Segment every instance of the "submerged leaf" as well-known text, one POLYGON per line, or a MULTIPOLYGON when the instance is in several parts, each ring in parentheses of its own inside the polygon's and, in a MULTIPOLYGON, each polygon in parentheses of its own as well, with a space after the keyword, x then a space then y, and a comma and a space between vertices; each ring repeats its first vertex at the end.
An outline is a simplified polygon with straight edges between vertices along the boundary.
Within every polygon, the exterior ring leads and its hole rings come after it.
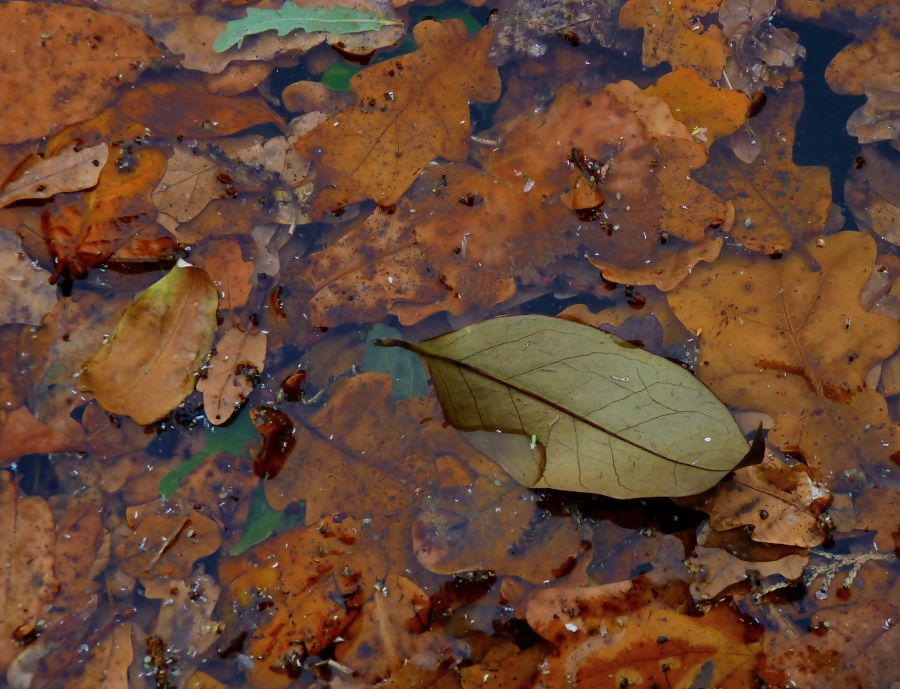
POLYGON ((193 390, 197 371, 210 349, 216 328, 217 297, 215 288, 205 271, 185 263, 179 265, 139 295, 123 315, 109 341, 103 344, 85 366, 83 378, 103 408, 113 413, 129 415, 139 424, 152 423, 169 413, 193 390))
POLYGON ((466 437, 524 485, 604 494, 619 498, 691 495, 712 487, 741 461, 749 448, 727 409, 702 384, 681 367, 607 333, 574 322, 536 315, 492 319, 418 344, 391 340, 382 343, 410 348, 427 361, 437 393, 449 421, 460 430, 472 432, 466 437))
POLYGON ((308 32, 324 32, 336 35, 376 31, 386 26, 402 25, 402 22, 387 19, 377 14, 366 12, 350 7, 301 7, 291 2, 286 2, 282 8, 273 9, 248 8, 246 17, 228 22, 226 30, 219 36, 212 48, 217 52, 223 52, 236 45, 240 46, 245 37, 274 29, 279 36, 285 36, 296 30, 308 32))

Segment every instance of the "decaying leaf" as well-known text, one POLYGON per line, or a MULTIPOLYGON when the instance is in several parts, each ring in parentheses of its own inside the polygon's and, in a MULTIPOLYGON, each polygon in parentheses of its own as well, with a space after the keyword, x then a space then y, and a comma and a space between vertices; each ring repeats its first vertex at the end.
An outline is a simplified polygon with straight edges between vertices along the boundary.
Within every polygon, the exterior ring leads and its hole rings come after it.
POLYGON ((87 189, 97 184, 101 170, 106 163, 108 156, 108 146, 104 143, 90 147, 75 147, 47 158, 34 155, 25 160, 5 182, 0 190, 0 207, 25 199, 43 199, 52 197, 57 193, 87 189))
POLYGON ((0 315, 0 320, 4 323, 15 323, 38 324, 53 307, 57 300, 56 288, 48 283, 49 273, 33 263, 23 250, 21 241, 17 235, 6 229, 0 227, 0 315))
POLYGON ((197 389, 203 394, 205 412, 211 424, 218 425, 226 422, 238 409, 253 389, 253 381, 264 369, 267 337, 265 332, 255 332, 234 327, 225 332, 217 343, 204 378, 198 382, 197 389))
POLYGON ((0 143, 14 143, 47 135, 70 123, 90 118, 104 108, 118 86, 133 80, 160 54, 148 36, 115 17, 88 8, 14 0, 0 5, 0 26, 16 28, 5 32, 3 47, 0 51, 0 117, 6 124, 0 133, 0 143))
POLYGON ((285 36, 294 31, 300 30, 308 33, 321 32, 336 35, 375 31, 387 26, 402 24, 402 22, 387 19, 377 14, 369 13, 350 7, 333 6, 325 7, 302 7, 287 1, 281 8, 275 9, 248 8, 246 17, 228 22, 226 29, 216 41, 213 48, 216 52, 222 52, 236 45, 240 45, 246 37, 268 31, 276 31, 278 36, 285 36))
POLYGON ((871 368, 894 352, 900 342, 900 326, 890 318, 865 312, 858 299, 875 260, 875 241, 858 232, 845 232, 796 246, 791 254, 778 261, 733 252, 719 258, 714 268, 697 268, 687 281, 667 296, 674 311, 690 330, 701 335, 698 375, 727 405, 769 413, 777 424, 767 439, 781 450, 802 452, 807 462, 817 469, 820 476, 831 476, 860 462, 883 463, 900 445, 900 431, 889 422, 883 398, 865 386, 865 376, 871 368))
POLYGON ((829 503, 830 495, 825 488, 811 479, 801 466, 789 467, 768 451, 761 464, 738 469, 731 478, 721 483, 704 499, 695 506, 709 513, 711 526, 716 530, 723 531, 746 526, 751 528, 750 537, 759 542, 811 548, 821 544, 827 534, 825 524, 817 517, 829 503))
POLYGON ((774 582, 793 581, 801 578, 809 558, 805 555, 789 554, 774 561, 745 561, 720 548, 711 548, 698 545, 690 559, 686 563, 693 575, 691 583, 691 593, 695 600, 702 601, 716 600, 729 586, 749 581, 762 583, 764 579, 774 582))
POLYGON ((253 261, 245 261, 240 244, 232 238, 210 242, 205 246, 205 250, 195 254, 197 263, 201 267, 210 275, 219 297, 219 308, 223 310, 233 310, 244 306, 254 285, 253 279, 254 267, 253 261))
POLYGON ((188 222, 199 214, 210 201, 221 197, 229 186, 221 181, 222 165, 184 146, 177 146, 168 162, 165 174, 152 192, 151 197, 160 213, 158 221, 171 232, 175 231, 179 223, 188 222))
POLYGON ((861 144, 883 141, 891 141, 896 149, 900 127, 900 72, 890 74, 879 74, 872 77, 865 84, 866 103, 853 113, 847 121, 847 132, 858 139, 861 144))
POLYGON ((201 269, 181 262, 160 280, 141 293, 123 315, 108 341, 103 344, 85 365, 82 379, 105 409, 113 413, 129 415, 139 424, 151 423, 163 417, 178 405, 194 388, 196 373, 210 349, 216 326, 217 294, 209 276, 201 269))
POLYGON ((691 67, 709 81, 717 81, 721 76, 729 50, 720 28, 715 25, 705 27, 700 18, 717 10, 720 0, 676 0, 668 3, 657 0, 628 0, 622 8, 619 17, 619 24, 625 29, 644 29, 643 52, 643 64, 649 68, 667 60, 674 67, 691 67))
POLYGON ((653 594, 640 586, 624 582, 599 587, 539 590, 530 598, 525 617, 533 629, 555 647, 535 685, 543 689, 569 689, 574 686, 615 689, 627 686, 648 689, 667 686, 681 688, 705 686, 739 689, 753 686, 757 661, 762 655, 762 645, 757 641, 747 641, 748 630, 738 613, 726 604, 720 604, 701 617, 686 615, 651 602, 653 594))
POLYGON ((793 161, 794 131, 803 106, 803 88, 795 84, 768 98, 766 106, 753 121, 753 128, 762 143, 763 151, 750 166, 742 163, 723 147, 712 147, 709 164, 694 175, 723 198, 734 202, 736 212, 735 223, 730 232, 733 239, 748 248, 770 254, 787 250, 795 240, 812 237, 824 231, 831 202, 829 169, 822 167, 797 167, 793 161))
POLYGON ((22 497, 6 471, 0 473, 0 510, 4 516, 0 533, 0 560, 3 564, 0 580, 0 606, 4 611, 0 625, 0 671, 5 671, 9 664, 23 650, 21 645, 30 635, 41 632, 38 626, 48 604, 56 594, 57 582, 54 572, 54 520, 46 500, 37 496, 22 497))
POLYGON ((749 446, 726 408, 695 378, 679 366, 599 330, 570 321, 534 315, 494 319, 417 344, 390 340, 383 344, 407 347, 425 359, 447 419, 458 429, 469 432, 467 438, 525 486, 592 492, 621 498, 692 495, 712 487, 746 455, 749 446))
POLYGON ((900 190, 894 182, 900 175, 900 155, 870 145, 863 147, 859 159, 862 165, 850 167, 844 187, 845 198, 858 228, 865 230, 895 245, 900 245, 900 190))
POLYGON ((469 101, 492 102, 500 96, 500 81, 496 68, 486 60, 491 33, 487 28, 470 40, 464 25, 458 19, 444 22, 422 21, 413 29, 418 51, 373 66, 354 77, 351 83, 359 105, 342 112, 316 128, 297 143, 298 150, 317 159, 317 194, 313 204, 319 215, 370 197, 383 206, 393 204, 400 198, 426 164, 438 157, 456 161, 463 161, 468 154, 470 129, 469 101))
POLYGON ((82 674, 68 682, 66 686, 75 689, 125 689, 129 683, 129 670, 134 654, 132 643, 132 622, 115 626, 94 648, 88 649, 88 657, 84 663, 82 674))

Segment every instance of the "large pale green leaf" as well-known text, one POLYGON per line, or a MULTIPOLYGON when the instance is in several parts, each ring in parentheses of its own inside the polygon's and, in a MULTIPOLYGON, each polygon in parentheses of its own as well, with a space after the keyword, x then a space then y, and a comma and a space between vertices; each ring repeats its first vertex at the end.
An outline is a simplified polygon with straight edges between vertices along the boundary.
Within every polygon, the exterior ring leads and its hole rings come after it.
POLYGON ((168 274, 139 294, 122 316, 108 341, 104 342, 86 364, 82 373, 82 381, 91 390, 102 407, 112 413, 129 415, 139 424, 152 423, 169 413, 194 389, 197 372, 210 350, 216 327, 217 291, 210 278, 204 270, 181 261, 168 274))
POLYGON ((336 6, 327 8, 313 7, 301 7, 288 0, 280 9, 248 8, 246 17, 228 22, 225 30, 216 41, 213 47, 215 52, 223 52, 235 45, 239 45, 245 37, 274 29, 280 37, 299 29, 308 32, 326 32, 334 35, 338 35, 378 30, 386 26, 399 25, 403 22, 387 19, 379 15, 352 8, 336 6))
POLYGON ((523 485, 597 493, 619 498, 691 495, 712 487, 742 460, 749 448, 729 412, 704 385, 681 367, 600 330, 563 319, 534 315, 492 319, 418 344, 389 339, 381 343, 409 348, 426 359, 438 397, 449 421, 523 485))

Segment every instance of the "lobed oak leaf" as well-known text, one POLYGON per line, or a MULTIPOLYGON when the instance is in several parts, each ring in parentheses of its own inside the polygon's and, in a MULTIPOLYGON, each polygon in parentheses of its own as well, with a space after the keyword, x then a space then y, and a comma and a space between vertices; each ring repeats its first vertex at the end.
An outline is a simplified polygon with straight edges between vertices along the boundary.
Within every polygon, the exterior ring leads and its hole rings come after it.
POLYGON ((863 95, 868 81, 878 75, 896 73, 900 68, 900 38, 896 33, 897 26, 890 26, 898 22, 886 21, 877 26, 868 34, 842 49, 829 63, 825 72, 825 78, 832 90, 840 94, 863 95))
POLYGON ((755 583, 794 581, 801 578, 809 557, 797 554, 789 554, 776 560, 748 562, 718 547, 712 548, 697 545, 687 564, 692 573, 691 593, 695 601, 711 601, 717 599, 731 586, 749 581, 755 583))
POLYGON ((866 81, 864 89, 868 100, 865 104, 852 113, 847 122, 847 132, 858 139, 861 144, 871 143, 884 140, 891 141, 895 148, 899 148, 897 131, 900 127, 900 71, 893 73, 877 74, 866 81))
POLYGON ((689 330, 700 334, 698 375, 723 401, 733 407, 768 412, 776 422, 767 439, 782 450, 801 452, 819 477, 830 477, 851 466, 883 463, 900 445, 900 430, 889 421, 884 399, 864 385, 868 370, 894 352, 900 342, 900 326, 890 318, 865 312, 858 299, 876 258, 874 240, 857 232, 844 232, 798 247, 778 262, 765 257, 731 253, 720 257, 714 266, 697 268, 689 279, 667 296, 671 307, 689 330))
POLYGON ((720 28, 715 25, 704 27, 701 18, 718 10, 720 0, 676 0, 669 2, 658 0, 628 0, 621 9, 618 22, 623 29, 644 29, 643 52, 643 64, 647 67, 653 67, 667 60, 673 68, 692 67, 704 78, 712 82, 720 79, 730 50, 720 28))
POLYGON ((793 161, 794 129, 803 107, 803 88, 798 85, 792 85, 768 99, 767 105, 753 121, 753 128, 762 143, 763 151, 752 164, 743 164, 720 145, 711 150, 709 164, 696 172, 695 177, 718 194, 722 198, 733 202, 735 207, 735 223, 730 232, 732 239, 750 249, 770 254, 785 251, 796 241, 806 239, 820 232, 826 226, 831 202, 830 173, 826 167, 797 167, 793 161))
POLYGON ((0 143, 14 143, 47 135, 70 123, 88 119, 103 109, 120 85, 134 80, 159 54, 151 39, 140 30, 129 26, 119 18, 87 8, 16 1, 0 4, 0 25, 17 28, 6 32, 0 56, 0 115, 5 124, 0 135, 0 143))
POLYGON ((496 68, 487 61, 487 51, 491 36, 489 27, 470 39, 464 24, 457 19, 444 22, 422 21, 414 29, 414 37, 419 47, 415 52, 374 65, 354 77, 351 84, 358 104, 331 118, 298 141, 297 150, 317 161, 317 194, 313 202, 314 214, 319 216, 368 197, 387 207, 395 203, 409 187, 426 164, 439 157, 462 162, 468 155, 470 130, 469 101, 492 102, 500 96, 500 79, 496 68))
POLYGON ((52 197, 57 193, 87 189, 97 184, 100 173, 108 158, 108 146, 104 142, 96 146, 86 147, 75 146, 50 157, 42 157, 34 154, 25 159, 4 182, 0 190, 0 206, 6 206, 19 200, 28 199, 43 199, 52 197))

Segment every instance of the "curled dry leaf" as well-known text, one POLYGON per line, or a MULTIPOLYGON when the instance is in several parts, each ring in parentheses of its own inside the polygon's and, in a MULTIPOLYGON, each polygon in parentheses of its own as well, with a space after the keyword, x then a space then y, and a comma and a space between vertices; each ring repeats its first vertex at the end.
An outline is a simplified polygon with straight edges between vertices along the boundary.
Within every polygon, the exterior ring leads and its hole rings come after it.
POLYGON ((834 475, 847 468, 886 461, 900 446, 900 430, 889 421, 884 399, 864 385, 869 369, 892 354, 900 342, 900 326, 890 318, 865 312, 858 298, 875 261, 875 242, 858 232, 844 232, 801 246, 779 261, 733 253, 720 257, 714 268, 698 267, 688 280, 668 295, 670 305, 689 330, 700 334, 698 375, 723 401, 733 407, 767 412, 777 423, 767 440, 785 451, 800 451, 816 471, 817 477, 834 475))
POLYGON ((395 213, 378 211, 351 226, 344 236, 325 250, 311 255, 298 267, 316 291, 309 305, 310 320, 317 326, 353 321, 377 321, 390 312, 409 324, 443 309, 459 315, 476 306, 486 308, 513 296, 519 283, 538 281, 554 257, 587 253, 605 271, 634 283, 672 287, 687 275, 699 259, 717 256, 722 239, 712 226, 727 225, 728 208, 712 192, 685 178, 705 161, 705 150, 674 117, 661 99, 646 94, 629 82, 622 82, 602 93, 585 94, 568 85, 559 89, 551 108, 511 120, 497 132, 504 145, 484 153, 482 167, 434 165, 413 189, 410 202, 400 202, 395 213), (600 211, 584 219, 563 204, 574 169, 605 198, 600 211))
POLYGON ((750 165, 742 163, 723 147, 713 147, 709 164, 695 173, 695 177, 726 199, 734 202, 736 212, 735 223, 730 233, 733 239, 748 248, 769 254, 788 250, 794 241, 805 239, 824 231, 831 203, 830 174, 826 167, 798 167, 793 162, 794 128, 803 106, 803 89, 795 83, 780 92, 769 96, 766 106, 751 123, 762 143, 762 153, 750 165))
POLYGON ((579 686, 601 689, 615 689, 626 686, 644 687, 669 686, 674 687, 709 686, 737 689, 753 686, 757 661, 762 657, 762 645, 757 641, 748 641, 749 631, 737 612, 726 604, 714 607, 702 617, 690 616, 653 604, 647 591, 624 582, 599 587, 540 590, 530 598, 526 611, 527 622, 538 634, 555 646, 535 686, 541 689, 568 689, 579 686))
POLYGON ((209 421, 214 425, 225 423, 240 407, 253 389, 255 377, 262 373, 265 361, 267 337, 266 333, 247 331, 234 327, 226 331, 216 345, 204 378, 198 382, 197 388, 203 395, 205 413, 209 421))
POLYGON ((87 189, 97 184, 101 170, 107 162, 109 148, 105 142, 96 146, 86 147, 74 147, 46 158, 34 154, 20 164, 5 182, 0 190, 0 207, 25 199, 47 199, 58 193, 87 189))
POLYGON ((70 123, 87 119, 101 111, 120 85, 136 79, 144 68, 160 54, 148 36, 117 18, 88 8, 20 1, 0 4, 0 25, 15 28, 6 32, 0 56, 0 115, 5 124, 0 133, 0 144, 14 143, 47 135, 70 123))
POLYGON ((750 536, 754 541, 810 548, 822 544, 827 533, 826 525, 817 517, 830 502, 830 495, 826 488, 813 480, 801 465, 789 466, 780 461, 773 453, 767 451, 763 463, 735 470, 734 475, 714 488, 709 495, 693 505, 709 514, 711 526, 719 532, 746 526, 751 528, 750 536))
POLYGON ((250 643, 244 652, 257 659, 248 675, 250 687, 257 688, 286 686, 285 677, 298 670, 305 658, 319 653, 332 643, 352 621, 376 592, 376 582, 384 580, 386 566, 383 555, 360 521, 341 515, 315 522, 307 527, 295 529, 276 535, 239 557, 222 560, 219 567, 220 578, 226 588, 225 600, 237 609, 258 610, 263 603, 274 609, 272 615, 256 628, 245 629, 250 635, 250 643))
POLYGON ((457 19, 444 22, 422 21, 414 29, 414 37, 419 47, 415 52, 374 65, 354 77, 350 83, 359 104, 344 111, 316 128, 296 144, 300 152, 317 160, 317 194, 314 200, 315 213, 320 215, 370 197, 381 205, 391 205, 400 198, 426 164, 439 157, 460 162, 468 155, 470 130, 469 101, 492 102, 500 96, 500 79, 496 68, 486 60, 491 31, 486 28, 471 40, 463 23, 457 19))
POLYGON ((196 373, 209 351, 216 328, 217 294, 209 276, 202 270, 180 261, 168 274, 141 293, 121 317, 108 341, 101 345, 84 367, 82 379, 106 411, 131 416, 138 424, 147 424, 158 420, 174 409, 194 388, 196 373))
POLYGON ((57 592, 58 585, 54 572, 54 546, 55 542, 54 521, 50 508, 42 498, 36 496, 22 497, 7 471, 0 474, 0 511, 4 515, 0 532, 0 560, 3 564, 0 582, 0 606, 4 611, 0 625, 0 671, 5 672, 11 662, 22 650, 22 645, 32 634, 41 633, 38 624, 57 592))
POLYGON ((146 83, 126 92, 116 103, 116 108, 128 117, 151 128, 155 133, 204 139, 231 135, 257 125, 269 123, 284 125, 282 118, 270 108, 259 95, 235 97, 220 96, 208 92, 201 81, 182 80, 178 82, 161 81, 146 83))
POLYGON ((57 300, 56 288, 49 284, 50 273, 35 264, 23 250, 20 238, 14 233, 0 226, 0 312, 3 323, 39 324, 53 307, 57 300))
POLYGON ((163 507, 158 499, 146 504, 131 506, 126 509, 126 523, 114 547, 115 560, 124 573, 137 578, 156 578, 185 579, 190 576, 195 562, 217 551, 221 544, 219 525, 195 508, 180 505, 163 507))
POLYGON ((704 78, 712 82, 720 78, 730 51, 720 28, 716 24, 705 28, 700 18, 718 10, 720 0, 675 0, 669 3, 658 0, 628 0, 623 6, 619 15, 619 24, 625 29, 643 29, 643 64, 649 68, 666 61, 674 68, 683 67, 693 68, 704 78))
POLYGON ((748 452, 748 445, 727 409, 698 380, 678 365, 640 349, 608 333, 571 321, 532 314, 493 319, 416 344, 397 340, 381 343, 409 348, 425 359, 446 417, 456 428, 468 432, 467 440, 487 454, 524 486, 591 492, 619 498, 692 495, 709 489, 733 469, 748 452))

